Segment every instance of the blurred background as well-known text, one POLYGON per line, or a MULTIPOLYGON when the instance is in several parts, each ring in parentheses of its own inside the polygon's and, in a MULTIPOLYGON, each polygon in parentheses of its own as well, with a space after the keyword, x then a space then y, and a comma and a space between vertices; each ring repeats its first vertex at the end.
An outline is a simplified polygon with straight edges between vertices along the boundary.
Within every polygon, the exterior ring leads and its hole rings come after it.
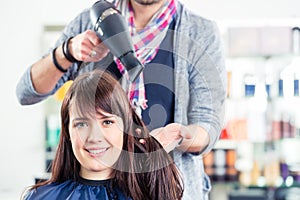
MULTIPOLYGON (((228 90, 226 106, 226 116, 221 138, 213 151, 204 157, 205 169, 210 176, 213 184, 211 199, 221 200, 226 199, 299 199, 300 171, 300 100, 299 96, 300 60, 300 14, 299 10, 300 2, 296 0, 267 0, 263 1, 229 0, 225 1, 217 0, 182 0, 192 11, 199 15, 215 21, 219 26, 223 38, 226 55, 226 63, 228 79, 228 90)), ((41 1, 33 0, 25 1, 0 1, 1 38, 0 36, 2 67, 3 71, 0 81, 1 100, 0 115, 0 200, 19 199, 21 193, 25 187, 34 183, 36 179, 47 178, 49 172, 47 168, 51 162, 56 147, 59 130, 59 113, 60 101, 64 92, 64 88, 53 97, 41 103, 30 106, 20 106, 16 99, 15 90, 17 82, 27 67, 46 53, 48 48, 57 38, 64 25, 76 16, 83 9, 91 6, 96 1, 65 0, 41 1)))

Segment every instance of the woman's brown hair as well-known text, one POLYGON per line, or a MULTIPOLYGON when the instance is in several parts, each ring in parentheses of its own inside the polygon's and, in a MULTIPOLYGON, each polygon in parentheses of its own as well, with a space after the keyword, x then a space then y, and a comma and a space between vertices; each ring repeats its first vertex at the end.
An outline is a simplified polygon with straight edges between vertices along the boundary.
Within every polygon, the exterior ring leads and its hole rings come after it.
POLYGON ((135 200, 154 200, 158 199, 171 200, 181 199, 183 192, 183 183, 180 174, 173 161, 160 144, 160 143, 150 136, 148 131, 144 124, 132 108, 124 91, 119 82, 106 72, 98 70, 95 70, 78 76, 69 89, 62 103, 61 110, 61 131, 60 140, 57 149, 55 158, 52 164, 52 174, 50 179, 44 182, 33 185, 32 189, 54 182, 61 183, 68 180, 78 181, 79 177, 80 165, 73 153, 69 133, 70 108, 76 108, 81 114, 94 116, 98 112, 102 111, 116 115, 122 118, 124 126, 123 143, 123 148, 120 156, 113 167, 113 185, 119 188, 129 197, 135 200))

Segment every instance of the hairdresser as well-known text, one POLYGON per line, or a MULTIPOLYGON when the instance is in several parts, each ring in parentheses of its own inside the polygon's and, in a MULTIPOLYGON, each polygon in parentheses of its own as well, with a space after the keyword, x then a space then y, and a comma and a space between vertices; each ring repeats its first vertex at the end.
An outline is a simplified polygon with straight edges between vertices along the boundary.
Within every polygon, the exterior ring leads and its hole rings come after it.
MULTIPOLYGON (((172 152, 175 163, 183 175, 184 185, 183 199, 208 199, 209 192, 211 187, 210 181, 203 168, 203 156, 212 149, 219 137, 222 125, 225 94, 226 77, 224 59, 218 28, 214 22, 205 18, 192 14, 179 0, 117 0, 112 2, 127 20, 135 50, 136 55, 145 67, 143 71, 137 79, 126 88, 128 97, 136 112, 140 115, 152 134, 163 146, 168 152, 172 152)), ((126 70, 120 61, 115 58, 93 30, 93 25, 90 18, 90 9, 85 9, 67 24, 60 37, 48 53, 29 67, 21 78, 17 86, 16 91, 20 104, 27 105, 39 102, 54 94, 66 81, 73 80, 81 73, 99 68, 106 70, 119 80, 126 75, 126 70)))

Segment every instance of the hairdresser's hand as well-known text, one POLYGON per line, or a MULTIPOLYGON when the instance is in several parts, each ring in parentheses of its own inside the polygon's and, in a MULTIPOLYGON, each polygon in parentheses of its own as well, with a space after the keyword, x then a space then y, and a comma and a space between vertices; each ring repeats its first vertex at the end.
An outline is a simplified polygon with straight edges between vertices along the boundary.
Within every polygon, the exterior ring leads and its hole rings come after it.
POLYGON ((191 137, 186 127, 180 124, 176 123, 171 123, 166 126, 161 128, 155 129, 149 133, 159 141, 166 151, 169 152, 171 151, 181 143, 183 139, 188 139, 191 137))
POLYGON ((68 46, 70 53, 78 60, 86 62, 95 62, 100 60, 106 56, 108 54, 109 50, 102 42, 98 37, 95 32, 91 30, 87 30, 71 39, 68 46))

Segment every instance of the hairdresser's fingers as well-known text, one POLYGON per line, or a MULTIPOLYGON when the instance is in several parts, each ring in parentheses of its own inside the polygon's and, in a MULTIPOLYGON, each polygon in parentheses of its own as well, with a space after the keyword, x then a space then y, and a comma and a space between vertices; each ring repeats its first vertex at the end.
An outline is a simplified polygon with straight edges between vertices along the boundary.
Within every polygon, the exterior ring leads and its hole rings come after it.
POLYGON ((155 137, 159 134, 162 134, 160 133, 163 129, 163 127, 159 128, 157 128, 151 131, 150 134, 151 135, 154 137, 155 137))
POLYGON ((95 47, 101 43, 102 42, 97 35, 96 32, 89 30, 88 31, 87 29, 86 34, 88 37, 91 44, 91 46, 92 44, 94 48, 95 47))
POLYGON ((178 133, 177 131, 171 131, 167 129, 165 128, 167 127, 161 127, 163 128, 159 128, 152 131, 150 133, 163 147, 166 151, 167 152, 169 152, 173 150, 177 146, 179 141, 181 137, 178 133))
POLYGON ((168 124, 165 128, 166 133, 167 132, 169 138, 171 138, 175 140, 182 139, 180 138, 184 137, 185 133, 184 134, 185 129, 184 131, 184 126, 180 125, 182 124, 174 123, 170 123, 172 124, 168 124))
POLYGON ((159 128, 152 130, 150 133, 150 135, 154 137, 163 147, 166 145, 167 141, 166 136, 165 138, 164 128, 159 128))
POLYGON ((179 142, 180 142, 181 139, 176 139, 178 140, 172 140, 174 141, 170 142, 164 146, 164 149, 168 152, 172 151, 173 150, 177 147, 179 142))
POLYGON ((175 134, 175 138, 177 135, 177 138, 181 138, 181 137, 185 139, 191 139, 193 137, 188 127, 185 126, 177 123, 170 123, 172 124, 168 124, 165 128, 169 131, 168 132, 175 134))
POLYGON ((109 50, 105 45, 99 38, 95 32, 94 31, 90 31, 89 33, 88 31, 89 37, 89 39, 92 46, 91 50, 87 59, 87 61, 91 62, 95 62, 100 60, 105 57, 106 57, 109 52, 109 50))
MULTIPOLYGON (((95 37, 98 37, 94 35, 93 31, 89 30, 77 35, 70 40, 68 47, 69 51, 77 60, 84 61, 89 57, 89 54, 91 51, 95 46, 92 41, 96 42, 95 41, 95 37)), ((100 44, 100 41, 99 42, 100 44)))
POLYGON ((106 56, 109 51, 107 47, 103 44, 94 31, 90 30, 88 30, 71 39, 69 46, 70 53, 78 60, 86 62, 95 62, 100 60, 104 57, 106 56))
POLYGON ((110 51, 105 45, 102 41, 101 43, 96 46, 94 50, 94 51, 98 54, 94 57, 99 60, 107 56, 107 55, 110 51))

